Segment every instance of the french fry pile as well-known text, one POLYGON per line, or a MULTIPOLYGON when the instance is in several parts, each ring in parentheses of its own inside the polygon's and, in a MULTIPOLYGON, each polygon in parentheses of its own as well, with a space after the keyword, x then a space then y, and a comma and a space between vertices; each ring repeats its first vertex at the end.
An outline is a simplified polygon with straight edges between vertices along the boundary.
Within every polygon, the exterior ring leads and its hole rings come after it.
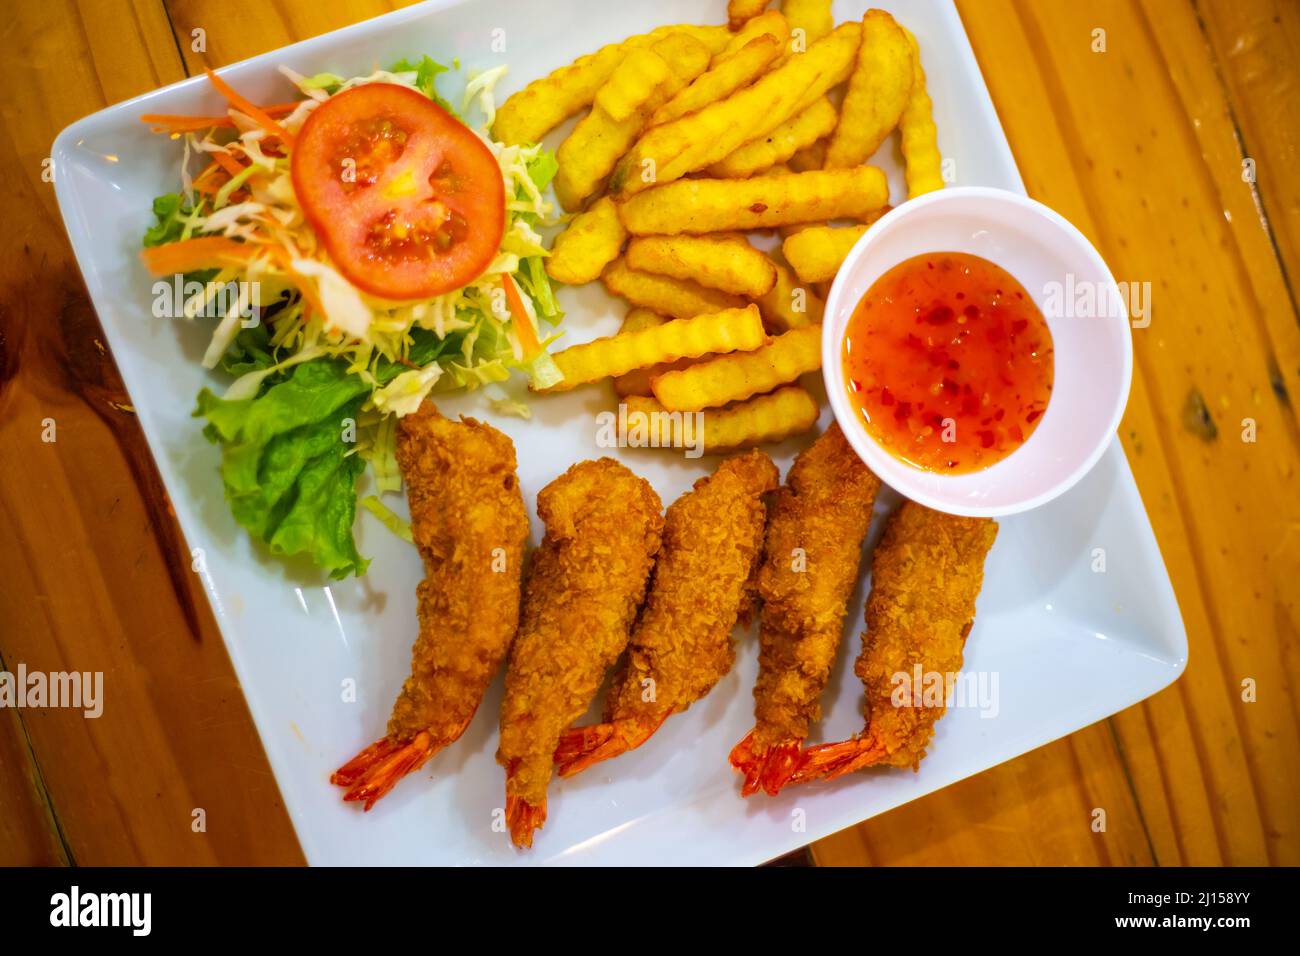
MULTIPOLYGON (((565 377, 556 392, 609 378, 631 412, 705 412, 705 448, 714 451, 781 439, 813 427, 819 407, 797 379, 820 368, 820 330, 826 290, 855 241, 890 205, 883 171, 864 163, 898 129, 909 197, 943 187, 935 128, 916 39, 885 11, 871 9, 861 21, 834 25, 828 0, 783 0, 780 10, 766 10, 768 0, 729 0, 727 26, 669 25, 603 48, 531 84, 505 102, 495 116, 494 137, 507 144, 534 143, 565 119, 587 110, 557 151, 556 195, 571 219, 555 241, 546 268, 555 281, 576 285, 598 280, 631 306, 619 333, 553 355, 565 377), (750 244, 750 235, 773 232, 783 239, 779 253, 767 254, 750 244)), ((665 428, 680 427, 679 416, 660 416, 665 428)))

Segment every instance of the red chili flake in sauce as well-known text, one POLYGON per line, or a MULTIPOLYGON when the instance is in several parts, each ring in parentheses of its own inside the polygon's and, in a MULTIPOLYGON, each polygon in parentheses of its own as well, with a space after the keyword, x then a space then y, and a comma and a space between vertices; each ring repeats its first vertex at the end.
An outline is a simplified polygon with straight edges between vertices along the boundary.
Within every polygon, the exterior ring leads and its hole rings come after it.
POLYGON ((880 277, 858 305, 847 327, 842 352, 850 400, 878 441, 898 457, 924 469, 958 474, 983 469, 1014 452, 1033 432, 1050 399, 1054 367, 1052 339, 1043 315, 1013 276, 989 260, 963 253, 939 253, 907 259, 880 277))

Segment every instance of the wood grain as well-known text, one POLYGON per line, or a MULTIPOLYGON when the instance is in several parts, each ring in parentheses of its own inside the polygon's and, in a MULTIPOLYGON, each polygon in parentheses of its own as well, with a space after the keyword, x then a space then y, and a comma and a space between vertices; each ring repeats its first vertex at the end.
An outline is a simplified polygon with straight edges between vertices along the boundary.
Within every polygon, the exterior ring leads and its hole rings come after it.
POLYGON ((8 14, 6 56, 0 59, 0 83, 24 96, 4 102, 7 135, 0 143, 0 163, 8 188, 0 192, 0 220, 18 227, 0 265, 0 514, 0 655, 10 669, 103 672, 104 712, 97 720, 65 708, 4 712, 3 804, 26 802, 28 841, 0 841, 0 864, 59 858, 82 864, 294 863, 303 860, 236 682, 144 440, 71 257, 42 164, 56 133, 75 118, 185 76, 164 10, 156 3, 50 2, 20 5, 8 14), (8 758, 24 740, 30 748, 29 764, 8 758), (206 814, 206 832, 194 832, 195 809, 206 814))
MULTIPOLYGON (((818 844, 813 853, 820 862, 859 861, 852 848, 865 847, 876 862, 947 863, 958 852, 983 861, 1226 864, 1295 863, 1300 852, 1294 807, 1299 789, 1295 773, 1269 769, 1300 767, 1296 714, 1296 468, 1300 452, 1290 400, 1300 376, 1297 313, 1253 190, 1241 178, 1243 153, 1222 71, 1199 15, 1229 4, 1058 4, 973 0, 959 8, 1030 193, 1063 213, 1095 241, 1119 279, 1153 284, 1152 325, 1135 331, 1135 386, 1121 433, 1175 587, 1188 631, 1191 661, 1182 680, 1155 698, 1043 750, 818 844), (951 823, 995 793, 1011 802, 1008 815, 1043 798, 1020 788, 1022 765, 1036 762, 1056 785, 1053 803, 1109 807, 1118 796, 1119 822, 1112 808, 1106 834, 1091 833, 1087 812, 1039 806, 1015 828, 1032 846, 1057 846, 1049 861, 1007 853, 1003 837, 951 823), (1247 677, 1273 689, 1271 701, 1242 702, 1240 682, 1247 677), (938 832, 943 839, 922 839, 903 857, 895 844, 899 834, 938 832), (1257 421, 1258 442, 1241 441, 1244 418, 1257 421), (1105 30, 1106 52, 1092 50, 1096 29, 1105 30)), ((1277 16, 1295 19, 1295 6, 1277 16)))
MULTIPOLYGON (((962 0, 958 6, 1029 191, 1073 220, 1099 246, 1119 279, 1152 283, 1152 324, 1135 332, 1136 380, 1121 434, 1180 601, 1191 645, 1189 669, 1177 685, 1109 720, 814 845, 820 864, 1295 864, 1300 862, 1300 643, 1295 581, 1300 565, 1300 516, 1296 493, 1300 438, 1292 397, 1300 393, 1300 325, 1294 288, 1300 264, 1300 5, 1276 0, 1164 0, 1046 3, 1023 0, 962 0), (1106 831, 1092 831, 1094 809, 1106 809, 1106 831), (1243 702, 1241 683, 1257 684, 1257 703, 1243 702), (1244 419, 1254 420, 1257 441, 1242 441, 1244 419), (1242 178, 1245 159, 1254 159, 1255 183, 1242 178), (1092 50, 1097 29, 1105 30, 1106 51, 1092 50)), ((63 710, 0 712, 0 863, 294 863, 302 857, 163 490, 72 259, 41 163, 62 126, 108 103, 386 11, 380 0, 282 0, 241 6, 238 18, 217 0, 45 0, 7 13, 5 58, 0 58, 1 167, 0 218, 8 226, 0 272, 0 559, 0 666, 104 671, 106 712, 97 721, 63 710), (207 833, 193 833, 191 813, 207 810, 207 833), (53 418, 58 441, 42 442, 43 421, 53 418)))

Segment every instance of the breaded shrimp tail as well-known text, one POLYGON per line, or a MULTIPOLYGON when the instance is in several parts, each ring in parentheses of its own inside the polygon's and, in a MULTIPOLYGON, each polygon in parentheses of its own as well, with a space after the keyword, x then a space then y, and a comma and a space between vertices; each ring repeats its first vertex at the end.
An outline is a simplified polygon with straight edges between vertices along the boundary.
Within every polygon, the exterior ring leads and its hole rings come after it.
POLYGON ((765 453, 754 451, 723 462, 713 475, 700 480, 667 510, 663 539, 647 601, 628 645, 628 654, 609 691, 603 724, 571 729, 562 736, 554 757, 562 776, 570 776, 598 762, 618 755, 643 744, 671 714, 682 711, 707 694, 730 669, 736 656, 731 634, 740 614, 749 605, 752 574, 760 558, 767 513, 761 496, 777 487, 780 474, 765 453))
POLYGON ((394 706, 386 735, 332 774, 331 782, 346 788, 345 801, 364 801, 367 811, 398 782, 463 733, 506 654, 518 622, 523 557, 528 531, 527 516, 517 478, 514 446, 507 436, 471 418, 452 422, 428 404, 399 421, 396 456, 407 486, 414 540, 426 570, 417 590, 420 631, 413 648, 411 672, 394 706))
POLYGON ((661 502, 649 484, 615 461, 607 458, 576 464, 539 493, 538 512, 547 532, 532 561, 525 588, 519 633, 510 653, 501 712, 500 744, 496 759, 506 770, 507 820, 515 846, 530 847, 533 833, 546 820, 546 792, 552 772, 553 757, 562 732, 585 712, 607 672, 626 646, 662 536, 661 502))
POLYGON ((991 520, 946 515, 908 501, 890 519, 873 559, 873 584, 866 610, 866 627, 855 671, 866 687, 866 729, 857 739, 810 748, 801 756, 792 782, 831 778, 873 765, 916 768, 946 706, 943 692, 928 700, 924 687, 913 686, 915 672, 942 675, 943 685, 961 669, 965 640, 973 624, 977 596, 981 589, 985 558, 996 537, 997 525, 991 520))
POLYGON ((731 764, 745 776, 741 794, 748 796, 762 789, 773 796, 789 780, 797 765, 799 751, 811 725, 820 718, 820 701, 842 634, 847 605, 858 576, 862 545, 871 523, 873 503, 881 482, 860 460, 834 424, 797 458, 772 506, 758 586, 763 603, 760 621, 760 673, 754 689, 756 726, 730 753, 731 764))

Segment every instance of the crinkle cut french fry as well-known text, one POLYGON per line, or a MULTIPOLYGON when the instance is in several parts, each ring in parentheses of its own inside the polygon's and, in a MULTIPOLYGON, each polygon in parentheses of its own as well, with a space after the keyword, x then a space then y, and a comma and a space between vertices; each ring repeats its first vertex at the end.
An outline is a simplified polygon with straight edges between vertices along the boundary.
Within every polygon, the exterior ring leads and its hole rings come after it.
POLYGON ((826 140, 821 140, 796 152, 790 159, 788 163, 789 168, 795 172, 802 172, 824 168, 827 145, 826 140))
POLYGON ((861 33, 860 23, 845 23, 798 55, 791 56, 756 82, 692 114, 648 130, 619 163, 609 184, 612 192, 624 198, 658 185, 665 184, 719 161, 745 143, 764 136, 824 96, 828 90, 847 79, 854 62, 861 33))
POLYGON ((631 49, 648 45, 675 32, 685 33, 702 43, 715 55, 730 43, 734 35, 723 26, 668 25, 605 47, 578 59, 529 84, 522 90, 512 95, 498 108, 492 129, 493 139, 508 145, 520 145, 539 142, 545 134, 569 117, 591 105, 597 92, 631 49))
POLYGON ((520 145, 537 142, 553 127, 590 104, 601 86, 624 58, 628 50, 644 41, 645 37, 632 37, 622 42, 608 45, 552 72, 547 76, 534 81, 510 97, 498 108, 492 128, 493 138, 508 145, 520 145))
POLYGON ((593 106, 601 108, 614 120, 624 120, 643 106, 655 92, 669 80, 672 72, 668 63, 651 48, 638 48, 629 52, 623 61, 596 93, 593 106))
POLYGON ((811 146, 836 128, 838 117, 835 107, 827 97, 822 97, 805 110, 774 129, 765 137, 747 143, 708 169, 709 175, 726 178, 744 178, 789 160, 800 150, 811 146))
POLYGON ((812 395, 800 386, 792 385, 783 387, 769 394, 759 396, 719 409, 705 410, 704 415, 704 447, 706 451, 740 447, 767 442, 775 442, 806 431, 814 426, 819 416, 819 407, 812 395))
POLYGON ((654 236, 635 239, 627 245, 626 260, 629 268, 688 280, 729 293, 757 298, 767 293, 776 281, 775 269, 768 258, 744 241, 690 236, 654 236))
POLYGON ((792 33, 796 30, 803 30, 805 42, 810 44, 831 32, 834 23, 831 11, 831 0, 782 0, 781 8, 789 23, 792 33))
POLYGON ((557 150, 556 156, 559 166, 554 182, 555 193, 563 209, 570 212, 579 209, 588 198, 597 193, 620 154, 636 136, 644 121, 640 114, 635 114, 621 121, 615 120, 598 107, 594 107, 578 124, 557 150))
POLYGON ((891 15, 881 10, 871 9, 865 15, 862 22, 863 30, 855 67, 850 77, 840 112, 840 120, 829 142, 823 168, 840 168, 859 165, 867 161, 896 126, 908 101, 914 82, 913 54, 907 36, 891 15))
POLYGON ((809 283, 823 282, 833 278, 854 244, 868 229, 867 224, 850 227, 809 226, 785 239, 782 248, 783 254, 802 282, 809 283))
POLYGON ((751 304, 745 308, 698 315, 693 318, 673 320, 637 331, 617 334, 565 349, 552 356, 565 379, 550 391, 559 391, 623 374, 634 369, 711 353, 726 353, 759 348, 766 339, 757 307, 751 304))
MULTIPOLYGON (((684 33, 704 45, 712 55, 717 55, 725 49, 733 38, 734 34, 723 25, 709 25, 677 24, 662 29, 669 33, 684 33)), ((655 30, 654 34, 656 40, 661 34, 660 30, 655 30)))
POLYGON ((738 30, 733 33, 721 52, 715 56, 714 66, 718 64, 722 59, 734 53, 748 44, 755 38, 766 34, 775 38, 780 46, 779 55, 784 54, 790 35, 790 28, 787 20, 783 14, 775 10, 769 10, 748 21, 738 30))
MULTIPOLYGON (((819 409, 814 397, 799 385, 789 385, 767 394, 721 408, 704 410, 702 421, 702 445, 705 452, 721 451, 781 440, 812 428, 818 419, 819 409)), ((655 447, 685 447, 700 440, 700 436, 685 434, 686 429, 696 427, 691 413, 671 413, 653 397, 627 396, 625 402, 629 424, 633 421, 632 416, 639 413, 646 416, 644 424, 655 447)))
POLYGON ((690 179, 671 183, 640 194, 619 205, 620 217, 631 235, 694 234, 740 230, 766 229, 801 222, 825 221, 838 218, 862 219, 888 202, 888 186, 883 172, 875 167, 865 166, 839 170, 818 170, 786 175, 758 176, 748 179, 690 179))
POLYGON ((575 216, 564 230, 555 238, 550 255, 545 261, 547 273, 552 279, 568 285, 583 284, 597 279, 605 267, 618 257, 627 235, 611 199, 603 197, 587 210, 575 216))
POLYGON ((767 4, 768 0, 728 0, 727 10, 729 25, 733 30, 740 28, 743 24, 762 13, 767 4))
POLYGON ((770 340, 762 347, 749 352, 725 355, 651 379, 655 398, 671 411, 694 411, 723 405, 774 389, 821 367, 821 325, 793 330, 770 340))
MULTIPOLYGON (((687 367, 695 361, 706 359, 711 355, 705 355, 698 358, 684 358, 671 362, 635 369, 614 378, 613 385, 616 394, 623 397, 635 395, 649 396, 653 394, 650 384, 652 377, 668 371, 687 367)), ((647 309, 633 308, 627 313, 619 332, 631 332, 661 324, 669 320, 647 309)))
POLYGON ((670 319, 649 309, 638 307, 629 308, 620 327, 620 334, 640 331, 665 324, 670 319))
MULTIPOLYGON (((613 382, 615 393, 621 396, 634 395, 653 396, 650 384, 651 378, 666 371, 684 368, 696 361, 711 358, 712 352, 698 357, 684 357, 671 362, 666 362, 635 369, 614 378, 613 382)), ((671 320, 645 309, 632 308, 626 317, 619 331, 632 332, 662 324, 671 320)))
POLYGON ((824 301, 809 285, 802 283, 787 265, 772 259, 778 278, 770 292, 757 301, 767 329, 773 333, 781 333, 811 325, 819 325, 822 321, 825 305, 824 301))
POLYGON ((781 51, 781 41, 773 35, 764 33, 755 37, 739 50, 716 58, 708 70, 655 111, 651 118, 650 126, 659 125, 697 111, 714 102, 722 99, 756 79, 770 63, 774 61, 781 51))
POLYGON ((925 74, 921 64, 919 47, 913 35, 903 27, 913 53, 914 80, 912 90, 899 122, 901 150, 904 158, 905 172, 909 198, 943 188, 942 161, 937 142, 937 131, 932 114, 932 102, 927 91, 925 74))
POLYGON ((732 41, 732 33, 723 26, 693 26, 678 23, 610 44, 576 60, 533 82, 500 104, 492 127, 494 139, 509 146, 540 142, 547 133, 576 113, 589 106, 597 93, 631 49, 646 46, 676 31, 691 35, 715 53, 732 41))
POLYGON ((601 277, 608 291, 624 299, 632 305, 643 307, 674 318, 686 318, 705 313, 744 307, 744 298, 705 287, 694 282, 630 269, 622 257, 607 265, 601 277))
POLYGON ((597 100, 555 153, 559 166, 554 182, 556 195, 566 212, 578 209, 599 190, 620 158, 632 144, 646 124, 648 113, 705 70, 710 59, 707 47, 685 33, 674 33, 655 41, 648 47, 632 51, 614 71, 601 90, 613 87, 617 92, 610 98, 623 106, 636 106, 621 119, 609 114, 597 100), (653 60, 659 60, 660 68, 646 66, 653 60))

